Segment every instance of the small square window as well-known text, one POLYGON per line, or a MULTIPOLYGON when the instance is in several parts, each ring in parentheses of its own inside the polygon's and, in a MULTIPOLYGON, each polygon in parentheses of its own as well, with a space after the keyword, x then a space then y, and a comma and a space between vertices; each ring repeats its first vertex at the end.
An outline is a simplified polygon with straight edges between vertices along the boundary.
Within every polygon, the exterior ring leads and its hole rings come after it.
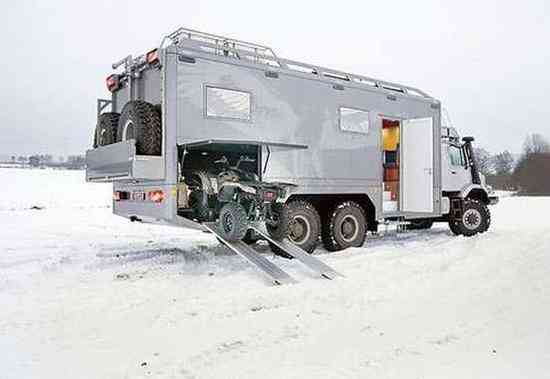
POLYGON ((247 92, 214 87, 206 86, 206 116, 246 121, 251 120, 251 94, 247 92))
POLYGON ((357 109, 341 107, 339 108, 340 124, 340 129, 344 131, 367 134, 369 130, 369 112, 357 109))

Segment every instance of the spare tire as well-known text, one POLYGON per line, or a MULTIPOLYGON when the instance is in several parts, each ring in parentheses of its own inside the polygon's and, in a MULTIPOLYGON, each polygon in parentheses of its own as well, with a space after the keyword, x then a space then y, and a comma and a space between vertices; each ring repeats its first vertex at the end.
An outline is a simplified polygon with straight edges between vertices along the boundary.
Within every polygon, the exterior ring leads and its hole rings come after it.
POLYGON ((118 124, 117 141, 124 141, 132 139, 136 141, 136 154, 141 155, 161 155, 162 147, 162 130, 160 113, 158 107, 141 100, 127 102, 122 111, 118 124))
POLYGON ((99 115, 94 135, 93 147, 96 148, 102 146, 108 145, 116 142, 117 136, 117 132, 120 115, 118 113, 110 112, 99 115))

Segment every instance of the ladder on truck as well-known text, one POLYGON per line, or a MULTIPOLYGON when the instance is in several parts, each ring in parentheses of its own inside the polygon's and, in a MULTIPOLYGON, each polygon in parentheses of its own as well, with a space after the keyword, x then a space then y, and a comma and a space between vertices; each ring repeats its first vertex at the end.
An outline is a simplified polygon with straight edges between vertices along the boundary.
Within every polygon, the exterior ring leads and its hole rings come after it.
MULTIPOLYGON (((214 223, 205 223, 202 224, 207 231, 215 235, 219 240, 223 244, 257 268, 275 285, 280 285, 297 283, 298 281, 254 249, 242 241, 229 241, 225 239, 217 233, 214 223)), ((339 276, 344 277, 340 273, 295 245, 287 239, 281 241, 273 240, 263 226, 254 226, 251 228, 265 239, 279 248, 283 251, 288 254, 323 278, 328 279, 333 279, 339 276)))

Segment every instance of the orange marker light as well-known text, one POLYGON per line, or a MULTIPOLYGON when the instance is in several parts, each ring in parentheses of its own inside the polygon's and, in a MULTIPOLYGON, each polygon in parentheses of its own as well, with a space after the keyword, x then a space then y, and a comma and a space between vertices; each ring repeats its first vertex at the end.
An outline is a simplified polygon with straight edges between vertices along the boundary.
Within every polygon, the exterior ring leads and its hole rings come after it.
POLYGON ((164 199, 164 192, 161 190, 155 190, 157 191, 152 191, 148 192, 148 197, 150 201, 159 203, 163 201, 164 199))

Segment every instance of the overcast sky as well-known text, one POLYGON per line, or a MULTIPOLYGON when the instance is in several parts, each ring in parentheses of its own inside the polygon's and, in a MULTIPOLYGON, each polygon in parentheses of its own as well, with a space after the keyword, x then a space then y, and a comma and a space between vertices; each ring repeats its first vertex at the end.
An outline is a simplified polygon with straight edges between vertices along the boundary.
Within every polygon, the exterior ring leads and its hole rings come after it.
POLYGON ((228 1, 57 1, 11 1, 4 3, 0 21, 0 34, 2 51, 0 133, 0 155, 42 153, 61 155, 83 153, 91 144, 96 115, 96 98, 108 96, 103 79, 110 73, 110 64, 130 53, 141 54, 158 45, 162 36, 179 26, 183 26, 269 45, 281 56, 419 87, 442 101, 462 135, 475 135, 478 144, 494 152, 506 149, 518 152, 527 133, 539 132, 550 139, 550 4, 544 0, 502 1, 437 1, 433 0, 375 1, 228 1))

